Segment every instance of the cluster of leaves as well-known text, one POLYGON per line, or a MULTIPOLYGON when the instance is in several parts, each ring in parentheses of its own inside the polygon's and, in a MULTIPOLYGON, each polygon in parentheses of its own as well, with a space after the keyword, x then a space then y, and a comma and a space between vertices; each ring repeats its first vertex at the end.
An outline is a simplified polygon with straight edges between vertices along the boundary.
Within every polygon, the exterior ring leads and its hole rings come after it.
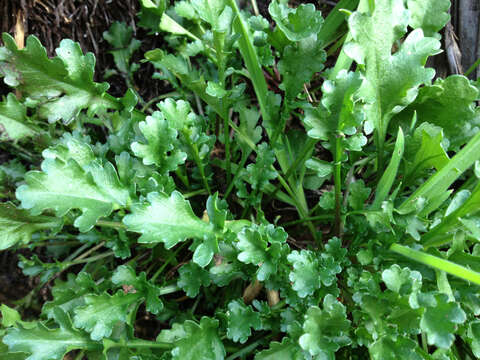
POLYGON ((117 69, 109 69, 105 75, 120 74, 130 89, 119 99, 108 94, 109 84, 94 82, 95 57, 70 40, 63 40, 52 59, 36 37, 31 36, 21 50, 10 35, 4 33, 0 56, 0 74, 6 84, 16 89, 0 102, 1 147, 9 156, 0 168, 0 250, 26 249, 18 264, 25 275, 37 278, 37 286, 13 307, 1 305, 0 350, 1 359, 60 360, 70 351, 78 359, 335 359, 474 359, 480 356, 480 180, 479 83, 458 74, 434 81, 435 71, 425 66, 428 57, 440 53, 440 31, 449 19, 449 0, 341 0, 325 19, 312 3, 290 8, 285 1, 273 0, 268 10, 272 20, 240 10, 235 0, 181 0, 170 6, 163 0, 142 0, 139 25, 154 34, 162 32, 166 46, 146 52, 144 60, 155 67, 154 80, 167 81, 172 91, 144 101, 137 93, 134 73, 143 65, 131 62, 141 43, 126 24, 115 23, 105 35, 117 69), (51 298, 39 305, 35 294, 50 286, 51 298), (38 309, 38 317, 22 320, 23 309, 38 309), (339 51, 332 68, 325 68, 327 57, 339 51), (141 325, 146 318, 156 325, 141 325))

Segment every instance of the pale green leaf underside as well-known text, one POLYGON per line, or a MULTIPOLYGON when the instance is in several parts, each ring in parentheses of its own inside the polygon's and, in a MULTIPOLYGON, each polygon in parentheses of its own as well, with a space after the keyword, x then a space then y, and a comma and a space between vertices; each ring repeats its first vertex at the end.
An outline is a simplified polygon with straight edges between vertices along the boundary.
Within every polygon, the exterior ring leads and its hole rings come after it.
POLYGON ((212 225, 201 220, 195 216, 189 202, 176 190, 170 196, 158 193, 150 193, 146 196, 148 202, 132 205, 132 213, 123 218, 123 222, 127 226, 128 230, 141 233, 142 235, 139 239, 139 243, 150 243, 163 242, 168 249, 183 241, 189 238, 201 239, 215 235, 212 225))
POLYGON ((57 320, 60 324, 60 328, 50 329, 40 322, 36 323, 29 323, 28 329, 21 325, 7 329, 7 335, 3 338, 3 342, 7 345, 11 353, 22 352, 30 355, 25 360, 62 360, 65 354, 70 351, 76 349, 92 349, 99 348, 98 344, 93 343, 86 334, 73 328, 70 320, 67 314, 58 309, 55 312, 57 320))
POLYGON ((83 213, 73 223, 83 232, 90 230, 95 224, 99 218, 109 216, 115 206, 126 204, 129 197, 128 190, 119 183, 118 176, 112 164, 107 163, 104 167, 97 162, 92 162, 89 166, 89 173, 79 166, 77 162, 71 159, 65 163, 57 159, 45 159, 42 164, 42 171, 32 171, 26 174, 25 178, 26 184, 19 187, 16 192, 17 198, 21 201, 24 208, 31 209, 32 214, 37 215, 48 209, 54 210, 57 216, 64 216, 70 209, 80 209, 83 213))
POLYGON ((57 57, 49 60, 45 49, 36 36, 28 36, 25 49, 18 49, 14 40, 10 35, 4 33, 3 40, 6 47, 0 48, 0 74, 3 74, 5 83, 19 89, 26 98, 38 102, 38 114, 50 122, 61 120, 67 123, 73 120, 81 110, 86 109, 95 110, 99 108, 117 108, 118 104, 114 101, 107 99, 103 96, 108 87, 106 83, 94 83, 93 78, 95 59, 92 53, 83 54, 79 44, 67 39, 62 41, 56 51, 57 57))
POLYGON ((9 93, 6 99, 0 103, 0 140, 12 140, 16 141, 31 137, 37 134, 38 130, 33 124, 29 123, 26 114, 26 108, 18 101, 13 93, 9 93))
POLYGON ((47 216, 32 216, 25 210, 17 209, 14 205, 7 203, 0 203, 0 250, 4 250, 17 244, 28 244, 31 240, 32 234, 37 231, 50 229, 58 229, 62 223, 61 219, 47 216))
POLYGON ((77 328, 81 328, 89 332, 92 340, 100 340, 111 335, 114 325, 118 322, 126 322, 128 308, 138 300, 141 295, 132 293, 126 294, 121 290, 112 296, 108 294, 94 295, 89 295, 85 296, 86 306, 75 309, 74 323, 77 328))

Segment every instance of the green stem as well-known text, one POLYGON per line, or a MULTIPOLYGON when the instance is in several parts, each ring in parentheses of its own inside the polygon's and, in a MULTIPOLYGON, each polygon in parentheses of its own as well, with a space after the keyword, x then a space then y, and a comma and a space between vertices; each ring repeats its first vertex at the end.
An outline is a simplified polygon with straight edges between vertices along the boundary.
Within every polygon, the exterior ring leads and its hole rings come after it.
POLYGON ((422 332, 421 335, 422 347, 425 352, 428 353, 428 346, 427 339, 425 333, 422 332))
POLYGON ((225 359, 228 360, 233 360, 248 354, 250 353, 261 344, 264 342, 264 338, 262 338, 252 343, 237 351, 225 359))
POLYGON ((237 167, 237 169, 235 172, 235 174, 232 180, 228 185, 227 189, 224 195, 225 200, 227 197, 228 199, 228 197, 230 193, 233 189, 235 183, 238 178, 242 172, 241 170, 244 168, 245 164, 248 159, 248 156, 245 154, 247 153, 242 153, 242 157, 240 163, 237 167))
POLYGON ((231 166, 230 145, 230 133, 229 122, 229 118, 226 114, 224 117, 224 133, 225 151, 226 169, 227 183, 231 183, 231 166))
POLYGON ((73 240, 71 241, 66 241, 50 242, 48 241, 35 243, 31 243, 23 245, 18 248, 31 248, 32 246, 36 248, 37 247, 57 246, 69 246, 78 245, 82 243, 79 241, 73 240))
POLYGON ((335 220, 334 231, 336 236, 341 237, 342 228, 341 207, 342 201, 341 178, 341 161, 342 153, 341 138, 338 134, 335 139, 335 146, 334 167, 333 178, 334 176, 335 199, 335 220))
POLYGON ((283 227, 288 227, 306 222, 310 222, 318 220, 330 220, 334 219, 334 215, 328 214, 324 214, 326 215, 321 215, 309 217, 307 217, 293 221, 288 222, 280 225, 283 227))
POLYGON ((202 178, 203 184, 208 193, 211 194, 211 190, 206 177, 205 172, 204 165, 200 157, 197 144, 192 143, 189 134, 184 134, 184 136, 188 143, 189 147, 190 147, 193 154, 194 160, 199 170, 200 174, 202 178))
MULTIPOLYGON (((405 212, 413 207, 418 199, 423 198, 425 199, 427 205, 439 196, 437 194, 443 194, 459 176, 474 164, 476 160, 480 159, 480 153, 478 150, 480 147, 480 133, 477 133, 444 167, 433 175, 425 182, 408 198, 399 206, 398 211, 405 212)), ((436 210, 436 208, 431 208, 430 212, 436 210)), ((437 207, 441 205, 439 203, 437 207)))
POLYGON ((103 220, 98 220, 96 224, 97 226, 113 228, 120 229, 126 229, 126 225, 120 222, 111 221, 103 220))
MULTIPOLYGON (((290 196, 293 201, 299 215, 301 219, 308 217, 309 212, 303 192, 303 185, 301 184, 293 191, 288 182, 279 174, 278 179, 281 184, 285 189, 290 196)), ((319 242, 319 246, 324 246, 319 240, 314 226, 312 222, 307 220, 306 222, 310 232, 315 241, 319 242)))
POLYGON ((174 92, 171 92, 157 96, 146 102, 144 106, 142 107, 141 112, 144 112, 151 107, 152 104, 160 100, 162 100, 171 97, 176 97, 180 95, 177 91, 172 91, 174 92))
POLYGON ((177 284, 171 284, 173 285, 168 285, 161 288, 160 288, 159 292, 159 296, 170 294, 182 290, 177 284))
POLYGON ((185 187, 189 188, 190 186, 188 178, 188 176, 183 174, 182 171, 182 167, 178 167, 175 172, 175 173, 180 180, 184 185, 185 187))
MULTIPOLYGON (((310 156, 317 142, 317 140, 316 139, 308 138, 307 142, 302 151, 300 155, 301 156, 296 157, 295 160, 291 166, 290 166, 285 174, 285 179, 290 179, 291 175, 296 171, 298 167, 301 163, 303 164, 306 160, 306 158, 310 156)), ((270 193, 270 197, 273 197, 276 193, 276 192, 279 188, 279 184, 275 187, 275 191, 271 194, 270 193)))
POLYGON ((111 347, 116 347, 137 348, 145 348, 149 349, 151 348, 168 350, 173 348, 174 346, 173 344, 169 343, 157 342, 145 340, 139 340, 132 340, 127 342, 123 344, 122 343, 118 343, 111 347))
POLYGON ((77 355, 74 360, 82 360, 84 356, 84 350, 81 350, 77 355))
POLYGON ((104 246, 105 242, 106 241, 102 241, 102 242, 91 248, 87 251, 86 252, 79 256, 74 260, 73 260, 74 262, 80 260, 81 260, 87 257, 94 252, 104 246))
POLYGON ((377 150, 377 158, 376 171, 377 183, 379 182, 383 174, 383 169, 384 153, 384 138, 381 134, 382 130, 381 121, 382 120, 378 121, 378 127, 376 131, 374 136, 374 140, 377 150))
POLYGON ((256 0, 251 0, 252 7, 255 15, 257 16, 261 15, 260 14, 257 2, 256 0))
POLYGON ((173 259, 175 259, 178 254, 188 243, 189 242, 185 242, 177 248, 170 256, 161 267, 157 270, 153 276, 152 275, 151 281, 154 282, 157 278, 163 271, 173 259))
POLYGON ((250 32, 246 23, 239 9, 235 0, 227 0, 227 2, 233 10, 236 16, 234 23, 235 32, 241 35, 238 40, 239 48, 251 78, 261 111, 263 120, 267 126, 264 127, 268 129, 271 122, 271 116, 269 110, 267 99, 268 89, 258 57, 254 47, 250 32))
POLYGON ((72 261, 69 265, 74 265, 83 263, 87 263, 92 262, 114 255, 114 252, 112 251, 108 251, 108 252, 94 256, 93 256, 89 258, 81 259, 72 261))
POLYGON ((187 199, 198 195, 206 195, 209 193, 204 190, 206 189, 197 189, 199 190, 192 191, 188 193, 183 194, 183 197, 187 199))
POLYGON ((463 74, 468 77, 480 64, 480 58, 478 59, 477 59, 473 65, 463 74))
POLYGON ((89 247, 91 245, 88 243, 86 243, 84 244, 78 248, 72 253, 63 260, 67 262, 69 261, 76 258, 76 257, 89 247))

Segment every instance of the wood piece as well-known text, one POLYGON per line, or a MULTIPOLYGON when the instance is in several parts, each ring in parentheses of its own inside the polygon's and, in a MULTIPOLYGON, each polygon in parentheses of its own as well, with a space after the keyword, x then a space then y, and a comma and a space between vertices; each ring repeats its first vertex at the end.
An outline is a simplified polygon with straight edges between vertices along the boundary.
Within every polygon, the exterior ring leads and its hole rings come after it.
MULTIPOLYGON (((480 2, 477 0, 458 0, 458 22, 459 24, 458 33, 460 41, 459 45, 462 56, 462 67, 466 70, 476 61, 478 52, 478 42, 480 11, 480 2)), ((476 78, 476 74, 474 71, 470 76, 470 78, 476 78)))

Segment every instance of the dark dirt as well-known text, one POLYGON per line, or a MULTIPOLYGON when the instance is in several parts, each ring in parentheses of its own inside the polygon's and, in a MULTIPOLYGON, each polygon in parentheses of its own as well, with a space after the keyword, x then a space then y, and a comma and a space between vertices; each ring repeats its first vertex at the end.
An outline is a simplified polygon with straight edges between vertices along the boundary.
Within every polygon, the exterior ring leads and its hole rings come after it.
MULTIPOLYGON (((142 47, 136 54, 135 62, 141 60, 145 51, 161 46, 163 39, 159 36, 149 36, 144 29, 136 27, 135 20, 139 7, 138 0, 84 0, 80 1, 70 0, 0 0, 0 15, 3 21, 0 25, 1 32, 7 32, 14 35, 17 23, 22 24, 26 38, 29 34, 37 36, 46 48, 49 56, 54 56, 56 48, 62 39, 68 38, 80 43, 83 52, 94 52, 96 59, 95 81, 102 81, 105 70, 114 67, 113 58, 108 52, 112 47, 104 40, 102 34, 116 21, 124 22, 134 28, 134 37, 142 39, 142 47)), ((135 75, 135 86, 140 94, 146 101, 164 92, 161 82, 152 83, 151 78, 154 67, 144 64, 135 75)), ((108 80, 111 85, 109 92, 115 96, 122 96, 127 88, 122 78, 113 77, 108 80)), ((0 88, 0 95, 7 94, 10 90, 1 81, 0 88)))

